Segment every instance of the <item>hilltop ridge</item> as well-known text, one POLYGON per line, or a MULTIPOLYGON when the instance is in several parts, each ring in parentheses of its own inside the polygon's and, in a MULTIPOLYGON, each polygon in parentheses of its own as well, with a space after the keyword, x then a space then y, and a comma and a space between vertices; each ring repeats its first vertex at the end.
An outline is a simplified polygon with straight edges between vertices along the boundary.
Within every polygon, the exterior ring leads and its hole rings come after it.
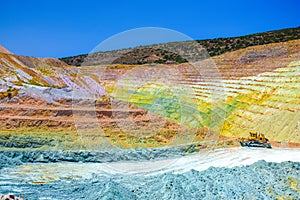
POLYGON ((7 49, 1 45, 0 46, 0 53, 10 54, 14 54, 11 52, 7 49))
MULTIPOLYGON (((173 42, 161 44, 157 44, 131 48, 102 52, 93 53, 93 60, 84 60, 89 54, 84 54, 76 56, 65 57, 59 59, 70 65, 76 66, 87 65, 114 64, 135 64, 158 63, 169 63, 177 64, 186 62, 190 58, 195 56, 195 49, 199 48, 194 41, 186 41, 182 42, 173 42), (185 56, 184 58, 173 52, 180 52, 181 49, 184 52, 185 56), (162 50, 164 49, 170 49, 170 51, 162 50)), ((284 42, 292 40, 300 39, 300 26, 295 28, 290 28, 253 34, 243 36, 227 38, 220 38, 201 40, 196 40, 208 53, 211 57, 252 46, 269 44, 272 43, 284 42)))

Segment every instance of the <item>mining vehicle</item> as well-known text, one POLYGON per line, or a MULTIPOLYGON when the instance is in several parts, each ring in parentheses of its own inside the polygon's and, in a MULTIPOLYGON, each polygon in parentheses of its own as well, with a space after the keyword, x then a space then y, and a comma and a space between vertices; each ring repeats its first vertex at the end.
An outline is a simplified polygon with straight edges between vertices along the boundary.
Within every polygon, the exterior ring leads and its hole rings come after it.
POLYGON ((239 138, 239 143, 240 141, 241 146, 246 147, 244 146, 251 147, 257 147, 272 148, 270 143, 268 139, 266 138, 264 134, 262 134, 255 132, 250 132, 248 138, 239 138))

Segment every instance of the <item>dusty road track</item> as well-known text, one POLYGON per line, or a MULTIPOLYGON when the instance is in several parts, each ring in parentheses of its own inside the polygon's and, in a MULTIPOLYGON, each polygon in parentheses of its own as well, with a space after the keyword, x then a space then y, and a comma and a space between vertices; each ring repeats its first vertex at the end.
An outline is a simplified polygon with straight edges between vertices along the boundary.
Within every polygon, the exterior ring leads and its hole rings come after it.
POLYGON ((43 182, 53 180, 75 179, 80 177, 83 178, 89 178, 94 174, 108 176, 117 174, 124 175, 133 174, 150 176, 170 172, 177 174, 183 173, 192 170, 202 171, 207 169, 210 167, 230 167, 250 165, 260 160, 264 160, 268 162, 280 162, 289 161, 300 162, 300 149, 282 148, 265 149, 261 148, 227 148, 223 149, 220 149, 208 151, 204 151, 178 158, 158 159, 153 158, 153 160, 138 162, 137 161, 131 162, 93 163, 74 163, 70 162, 26 164, 10 169, 2 169, 1 171, 0 180, 10 179, 11 181, 32 182, 43 182))

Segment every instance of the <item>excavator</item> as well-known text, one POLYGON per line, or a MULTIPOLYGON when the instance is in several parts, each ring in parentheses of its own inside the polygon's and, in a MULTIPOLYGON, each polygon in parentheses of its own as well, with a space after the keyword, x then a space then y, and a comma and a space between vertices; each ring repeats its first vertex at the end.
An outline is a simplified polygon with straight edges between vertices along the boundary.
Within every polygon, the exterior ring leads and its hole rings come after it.
POLYGON ((242 147, 248 146, 249 147, 259 147, 268 148, 272 148, 270 143, 268 139, 266 138, 264 134, 262 134, 255 132, 250 132, 248 138, 239 138, 239 141, 242 147))

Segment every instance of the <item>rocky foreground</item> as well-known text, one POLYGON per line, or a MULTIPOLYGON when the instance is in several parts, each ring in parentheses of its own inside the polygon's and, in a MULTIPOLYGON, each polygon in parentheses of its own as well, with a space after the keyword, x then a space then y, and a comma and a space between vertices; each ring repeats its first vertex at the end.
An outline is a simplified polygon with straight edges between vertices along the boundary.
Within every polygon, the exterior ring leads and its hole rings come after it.
MULTIPOLYGON (((181 174, 166 173, 160 175, 147 177, 143 176, 113 176, 109 177, 96 175, 88 179, 56 182, 49 184, 22 184, 18 185, 19 191, 25 192, 25 196, 29 199, 60 199, 299 199, 299 178, 300 162, 268 163, 264 161, 259 161, 254 164, 249 166, 229 168, 217 168, 213 167, 201 172, 194 170, 181 174)), ((10 184, 1 184, 0 191, 2 193, 10 192, 9 188, 17 186, 10 184)))
POLYGON ((26 152, 21 156, 22 152, 2 153, 0 176, 0 194, 7 194, 12 193, 25 199, 129 199, 259 199, 300 199, 300 163, 297 157, 298 149, 274 149, 270 150, 241 148, 231 148, 233 149, 215 150, 210 152, 181 156, 173 157, 181 153, 183 149, 158 149, 145 152, 141 149, 136 152, 120 152, 114 151, 110 152, 81 152, 70 154, 62 153, 43 154, 36 152, 26 152), (159 159, 150 157, 163 153, 159 159), (262 158, 274 162, 265 162, 262 158), (67 161, 68 156, 74 159, 67 161), (113 160, 102 160, 109 157, 113 160), (172 159, 166 155, 173 155, 172 159), (10 161, 10 165, 3 165, 10 161), (6 155, 6 160, 2 158, 6 155), (294 160, 295 162, 284 160, 294 160))

